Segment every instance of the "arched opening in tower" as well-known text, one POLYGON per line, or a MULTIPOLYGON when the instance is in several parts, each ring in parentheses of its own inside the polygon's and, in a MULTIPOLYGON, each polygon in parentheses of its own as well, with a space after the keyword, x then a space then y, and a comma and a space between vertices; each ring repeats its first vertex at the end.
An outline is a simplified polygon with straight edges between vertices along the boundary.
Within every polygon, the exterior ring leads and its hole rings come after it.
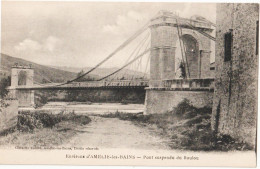
POLYGON ((18 86, 25 85, 26 85, 27 76, 27 72, 25 71, 20 71, 18 75, 18 86))
POLYGON ((181 37, 182 40, 184 45, 185 56, 187 60, 188 69, 186 70, 189 72, 186 72, 189 79, 190 78, 199 78, 200 74, 199 76, 200 69, 199 71, 200 64, 199 51, 199 45, 197 41, 193 36, 189 35, 186 34, 181 37))

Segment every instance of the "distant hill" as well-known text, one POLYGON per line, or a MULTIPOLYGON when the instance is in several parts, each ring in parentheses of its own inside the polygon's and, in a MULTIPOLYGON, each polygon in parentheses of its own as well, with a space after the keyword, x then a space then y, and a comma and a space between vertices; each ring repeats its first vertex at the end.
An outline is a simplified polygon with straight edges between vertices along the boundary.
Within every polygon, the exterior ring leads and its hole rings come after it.
POLYGON ((76 73, 80 72, 82 69, 83 68, 76 67, 62 66, 49 66, 51 67, 62 70, 76 73))
MULTIPOLYGON (((10 76, 11 72, 11 67, 18 63, 18 65, 20 65, 27 66, 31 64, 34 69, 34 81, 38 82, 39 83, 49 83, 49 81, 56 83, 58 83, 65 82, 74 78, 78 76, 76 75, 82 70, 85 72, 91 69, 91 67, 82 68, 72 67, 63 67, 55 66, 57 67, 41 65, 36 63, 19 58, 13 57, 5 54, 1 54, 0 72, 0 76, 10 76)), ((148 75, 141 72, 131 70, 127 69, 124 69, 112 76, 111 78, 116 79, 122 79, 124 76, 124 79, 132 79, 133 77, 138 78, 146 78, 149 76, 148 75)), ((95 80, 105 76, 117 70, 119 68, 98 68, 91 73, 92 74, 86 75, 88 76, 83 79, 91 79, 91 80, 95 79, 95 80)))
MULTIPOLYGON (((132 79, 133 77, 136 78, 148 78, 148 74, 146 74, 142 72, 132 70, 128 69, 124 69, 112 76, 111 77, 111 78, 118 79, 119 79, 123 77, 126 79, 132 79)), ((99 68, 94 71, 93 70, 93 74, 96 74, 100 76, 101 77, 103 77, 109 74, 114 72, 115 71, 119 69, 115 67, 113 68, 99 68)), ((82 70, 87 71, 91 69, 90 67, 87 67, 82 70)))
MULTIPOLYGON (((9 76, 11 73, 11 68, 15 63, 19 63, 17 64, 20 65, 28 66, 30 63, 34 69, 34 80, 39 83, 44 83, 42 82, 48 83, 46 82, 51 81, 57 83, 64 82, 72 79, 76 77, 77 75, 77 73, 64 70, 62 70, 48 66, 45 66, 19 58, 12 57, 5 54, 1 54, 1 61, 0 68, 1 76, 9 76)), ((91 75, 86 78, 98 78, 95 76, 91 76, 91 75)))
MULTIPOLYGON (((148 78, 148 74, 142 73, 144 72, 135 71, 127 69, 124 69, 112 76, 110 78, 119 79, 123 77, 126 79, 131 79, 132 77, 139 78, 148 78)), ((113 68, 98 68, 91 73, 93 76, 102 77, 103 77, 119 69, 115 67, 113 68)), ((73 67, 69 67, 65 66, 63 67, 54 67, 62 70, 69 71, 77 73, 83 70, 85 72, 89 71, 91 68, 92 67, 79 68, 73 67)))

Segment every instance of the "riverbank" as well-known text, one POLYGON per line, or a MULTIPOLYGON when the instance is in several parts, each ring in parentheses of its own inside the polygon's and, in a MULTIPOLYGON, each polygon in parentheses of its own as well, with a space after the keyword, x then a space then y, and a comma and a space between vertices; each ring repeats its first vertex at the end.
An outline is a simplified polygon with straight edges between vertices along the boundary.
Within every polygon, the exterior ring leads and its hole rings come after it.
POLYGON ((127 148, 132 149, 173 150, 211 151, 252 150, 247 144, 239 142, 228 135, 216 135, 211 129, 211 108, 207 107, 197 108, 191 105, 188 100, 183 100, 179 105, 171 110, 162 114, 154 114, 144 115, 139 108, 144 105, 105 104, 73 103, 49 103, 42 108, 35 110, 27 110, 19 115, 17 124, 17 128, 4 132, 0 132, 0 145, 12 145, 19 146, 23 145, 32 146, 64 146, 68 147, 72 146, 87 146, 103 148, 127 148), (130 114, 129 109, 133 111, 130 114))
POLYGON ((91 123, 89 118, 91 114, 103 114, 117 112, 117 111, 124 112, 139 113, 143 111, 145 105, 139 104, 131 104, 109 103, 102 103, 80 102, 50 102, 40 108, 35 109, 33 108, 19 108, 19 115, 16 115, 10 122, 9 128, 4 128, 4 130, 0 130, 0 147, 9 146, 19 146, 23 145, 38 146, 44 146, 46 145, 55 146, 64 144, 75 136, 81 133, 83 129, 91 123))
POLYGON ((61 112, 60 114, 54 114, 43 112, 32 112, 26 111, 24 112, 19 112, 17 119, 17 123, 13 126, 6 130, 0 131, 0 147, 21 146, 41 147, 50 146, 55 146, 60 145, 67 141, 78 133, 78 130, 86 125, 92 121, 88 116, 84 115, 77 115, 73 112, 65 114, 61 112))

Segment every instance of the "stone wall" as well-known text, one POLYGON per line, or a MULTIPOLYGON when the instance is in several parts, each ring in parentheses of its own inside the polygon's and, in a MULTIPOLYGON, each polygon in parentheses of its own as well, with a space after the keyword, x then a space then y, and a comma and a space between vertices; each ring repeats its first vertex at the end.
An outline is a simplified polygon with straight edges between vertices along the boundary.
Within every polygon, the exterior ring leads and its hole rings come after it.
POLYGON ((210 68, 210 57, 211 51, 205 50, 201 50, 200 53, 200 70, 201 68, 199 78, 205 79, 206 78, 214 78, 214 74, 211 73, 212 72, 214 73, 214 71, 211 71, 210 68))
POLYGON ((15 91, 15 96, 17 97, 14 97, 18 100, 19 106, 20 107, 33 107, 34 105, 34 91, 32 90, 15 90, 14 93, 15 91))
POLYGON ((0 132, 9 128, 14 127, 12 126, 16 125, 18 112, 18 100, 13 99, 11 100, 0 100, 1 101, 0 114, 0 132))
POLYGON ((196 107, 203 107, 205 106, 212 107, 213 96, 213 92, 211 91, 195 91, 197 90, 189 91, 171 91, 165 90, 167 91, 157 90, 152 89, 154 90, 147 89, 146 92, 146 97, 145 104, 146 108, 145 113, 148 114, 160 113, 164 113, 170 110, 172 110, 172 108, 177 106, 182 100, 186 98, 187 99, 196 107))
POLYGON ((258 55, 256 55, 256 23, 259 18, 259 4, 233 4, 217 4, 217 19, 216 42, 216 70, 215 89, 212 120, 212 129, 221 134, 227 134, 242 141, 247 142, 252 145, 255 145, 256 133, 257 105, 257 85, 258 55), (231 61, 224 61, 224 34, 230 31, 233 35, 233 41, 231 47, 231 61))

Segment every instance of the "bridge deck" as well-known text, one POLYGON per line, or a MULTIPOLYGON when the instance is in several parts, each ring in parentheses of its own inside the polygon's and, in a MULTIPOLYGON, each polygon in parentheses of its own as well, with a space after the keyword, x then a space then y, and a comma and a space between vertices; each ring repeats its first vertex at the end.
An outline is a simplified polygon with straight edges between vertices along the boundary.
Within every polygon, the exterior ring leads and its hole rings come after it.
MULTIPOLYGON (((61 89, 78 89, 97 88, 144 88, 149 86, 149 81, 147 80, 132 81, 130 80, 123 80, 121 81, 100 81, 82 82, 75 82, 68 84, 60 86, 56 86, 59 84, 48 84, 29 86, 18 86, 14 88, 17 89, 26 89, 30 90, 37 89, 48 89, 52 90, 53 89, 57 90, 61 89)), ((11 89, 13 88, 8 88, 11 89)))
POLYGON ((47 84, 39 85, 27 86, 23 86, 9 87, 9 89, 26 90, 35 90, 39 89, 52 90, 57 90, 76 89, 74 90, 81 89, 95 89, 116 88, 144 88, 149 87, 149 89, 164 90, 213 90, 214 88, 214 79, 210 78, 206 79, 176 79, 159 81, 158 86, 149 86, 149 80, 132 80, 110 81, 100 81, 78 82, 74 82, 69 84, 58 86, 60 84, 47 84))

